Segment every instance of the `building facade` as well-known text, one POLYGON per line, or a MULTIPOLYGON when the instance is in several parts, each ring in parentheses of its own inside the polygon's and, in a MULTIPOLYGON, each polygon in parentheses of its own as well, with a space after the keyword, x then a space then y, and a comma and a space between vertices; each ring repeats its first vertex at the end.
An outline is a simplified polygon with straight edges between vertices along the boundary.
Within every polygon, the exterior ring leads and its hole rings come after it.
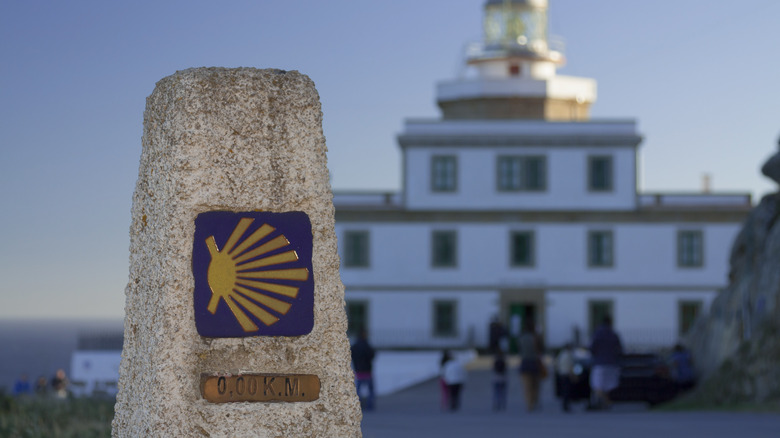
POLYGON ((435 120, 407 120, 398 140, 402 153, 402 189, 397 193, 338 192, 334 195, 342 277, 351 332, 366 329, 376 345, 387 347, 485 346, 490 322, 496 317, 512 332, 517 332, 523 319, 532 319, 551 347, 570 341, 584 343, 604 315, 612 316, 627 345, 648 349, 675 343, 727 282, 729 247, 751 205, 749 194, 677 193, 639 193, 637 185, 638 149, 642 139, 634 120, 591 120, 589 110, 596 97, 596 83, 593 79, 561 76, 556 71, 565 60, 547 37, 547 0, 488 0, 484 6, 484 35, 481 44, 470 46, 465 59, 472 74, 437 84, 437 97, 443 118, 435 120))

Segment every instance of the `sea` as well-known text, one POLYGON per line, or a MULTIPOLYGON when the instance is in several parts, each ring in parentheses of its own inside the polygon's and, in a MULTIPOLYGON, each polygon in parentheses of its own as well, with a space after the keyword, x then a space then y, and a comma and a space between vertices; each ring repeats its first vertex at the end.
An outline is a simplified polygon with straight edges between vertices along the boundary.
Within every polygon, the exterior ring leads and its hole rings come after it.
POLYGON ((16 379, 25 373, 32 385, 41 375, 49 380, 60 367, 70 376, 71 357, 78 345, 79 337, 112 336, 123 333, 123 319, 0 319, 0 389, 9 394, 16 379))

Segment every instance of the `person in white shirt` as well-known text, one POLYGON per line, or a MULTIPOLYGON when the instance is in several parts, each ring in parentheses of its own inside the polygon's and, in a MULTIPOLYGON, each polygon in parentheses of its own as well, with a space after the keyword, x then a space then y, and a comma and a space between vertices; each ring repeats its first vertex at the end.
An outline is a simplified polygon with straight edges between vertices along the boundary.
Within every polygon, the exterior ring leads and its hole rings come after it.
POLYGON ((446 350, 444 353, 446 359, 442 368, 442 377, 448 388, 449 392, 450 411, 457 411, 460 406, 460 396, 463 385, 465 383, 467 375, 464 366, 446 350))
POLYGON ((574 374, 573 373, 575 361, 574 360, 573 348, 571 343, 567 343, 559 353, 556 359, 556 372, 561 390, 562 408, 564 412, 570 412, 571 410, 570 406, 571 392, 574 374))

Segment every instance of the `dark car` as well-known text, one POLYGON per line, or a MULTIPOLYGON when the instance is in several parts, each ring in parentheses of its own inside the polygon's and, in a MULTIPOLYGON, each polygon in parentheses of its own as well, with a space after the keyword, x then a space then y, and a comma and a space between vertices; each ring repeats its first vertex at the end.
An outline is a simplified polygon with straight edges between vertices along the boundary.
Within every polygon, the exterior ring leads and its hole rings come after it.
MULTIPOLYGON (((627 401, 636 402, 645 402, 654 405, 671 400, 678 394, 677 386, 670 376, 669 369, 661 356, 654 354, 626 354, 621 359, 621 366, 619 386, 609 393, 610 400, 617 402, 627 401)), ((590 400, 591 389, 589 384, 591 361, 588 355, 580 353, 575 356, 574 381, 571 387, 571 400, 590 400)), ((561 376, 556 373, 555 395, 561 398, 561 376)))

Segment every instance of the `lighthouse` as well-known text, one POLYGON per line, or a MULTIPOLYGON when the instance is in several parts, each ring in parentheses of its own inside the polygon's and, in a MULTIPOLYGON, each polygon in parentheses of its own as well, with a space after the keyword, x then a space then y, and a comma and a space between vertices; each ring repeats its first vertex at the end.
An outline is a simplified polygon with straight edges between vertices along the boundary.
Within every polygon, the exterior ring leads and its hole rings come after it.
POLYGON ((397 138, 401 153, 402 188, 397 192, 338 192, 333 195, 350 334, 366 330, 378 348, 464 348, 487 345, 489 322, 497 318, 516 336, 521 321, 533 322, 547 345, 558 346, 568 342, 585 342, 605 316, 611 316, 627 348, 653 349, 671 345, 687 333, 697 316, 706 311, 727 277, 730 246, 751 206, 750 194, 644 193, 638 185, 642 136, 634 118, 590 118, 590 109, 596 98, 596 80, 557 74, 565 62, 563 45, 548 34, 548 0, 485 0, 481 12, 483 33, 479 42, 466 45, 463 74, 437 84, 436 97, 442 117, 406 119, 397 138))
POLYGON ((445 119, 530 119, 560 121, 581 121, 589 119, 590 106, 596 99, 596 81, 592 79, 558 75, 556 70, 565 64, 562 44, 552 44, 548 32, 548 0, 489 0, 484 4, 483 38, 481 42, 467 46, 465 56, 466 66, 471 75, 453 80, 439 83, 437 89, 437 102, 445 119))

